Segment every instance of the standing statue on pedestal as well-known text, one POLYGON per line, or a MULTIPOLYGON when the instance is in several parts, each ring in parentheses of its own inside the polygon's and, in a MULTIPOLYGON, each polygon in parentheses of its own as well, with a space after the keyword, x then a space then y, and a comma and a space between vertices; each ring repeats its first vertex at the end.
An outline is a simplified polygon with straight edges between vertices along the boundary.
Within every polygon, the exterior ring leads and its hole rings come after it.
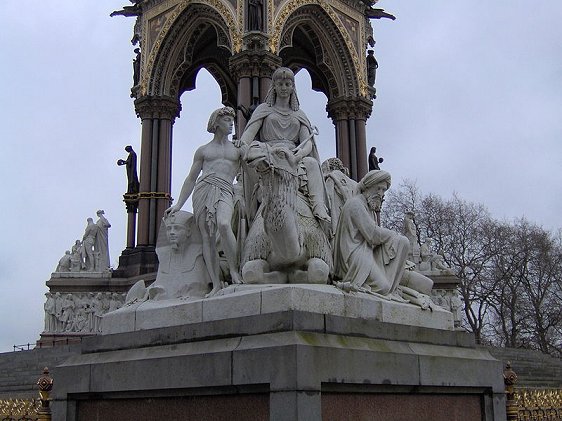
POLYGON ((378 63, 374 55, 374 51, 372 50, 368 50, 368 54, 366 58, 367 66, 367 79, 369 86, 374 87, 376 78, 376 72, 378 68, 378 63))
POLYGON ((248 0, 248 31, 263 31, 263 0, 248 0))
POLYGON ((231 225, 231 220, 233 212, 233 181, 239 170, 242 156, 244 149, 235 147, 228 139, 228 135, 232 133, 235 113, 231 107, 224 107, 213 112, 210 117, 207 130, 214 135, 212 140, 198 149, 195 153, 192 167, 182 187, 177 203, 165 211, 170 216, 180 210, 193 192, 193 208, 198 227, 202 235, 203 249, 203 256, 213 284, 212 295, 219 291, 221 287, 219 260, 218 237, 220 233, 220 245, 228 262, 231 279, 233 283, 241 283, 238 265, 236 241, 231 225))
POLYGON ((116 164, 120 166, 125 165, 126 169, 128 183, 127 194, 135 194, 139 192, 139 181, 137 173, 137 155, 131 145, 126 145, 125 150, 129 154, 126 160, 119 159, 116 164))
POLYGON ((376 170, 380 170, 380 168, 379 164, 383 162, 385 160, 382 158, 378 158, 376 154, 376 147, 372 147, 369 154, 368 159, 368 167, 369 171, 376 170))
POLYGON ((85 256, 84 266, 86 271, 93 272, 95 269, 94 248, 96 241, 96 236, 98 231, 98 227, 94 223, 92 218, 87 218, 87 227, 86 227, 82 242, 83 251, 85 256))
POLYGON ((402 298, 406 295, 408 300, 425 308, 431 305, 430 294, 433 283, 430 279, 416 272, 406 269, 406 260, 410 246, 410 240, 396 232, 379 226, 375 218, 375 213, 380 211, 384 195, 390 186, 391 178, 388 172, 380 170, 370 171, 358 184, 360 193, 347 201, 343 208, 338 225, 334 247, 335 276, 342 281, 335 284, 345 290, 372 292, 401 301, 396 293, 398 286, 402 286, 402 298))
POLYGON ((141 52, 140 48, 135 48, 133 53, 137 54, 133 60, 133 88, 140 84, 141 61, 141 52))
POLYGON ((108 231, 111 225, 104 215, 104 211, 99 209, 96 213, 99 219, 96 223, 98 230, 94 247, 94 251, 98 253, 99 259, 98 271, 106 271, 110 267, 109 246, 108 235, 108 231))
POLYGON ((45 325, 44 332, 56 332, 57 328, 56 304, 56 300, 52 293, 48 292, 44 295, 46 295, 46 301, 44 305, 45 315, 45 325))
POLYGON ((325 188, 314 138, 317 133, 300 107, 294 84, 294 74, 289 68, 280 67, 272 74, 272 85, 263 104, 259 105, 252 115, 238 144, 249 144, 245 159, 249 166, 255 168, 254 172, 249 171, 245 175, 247 210, 250 216, 255 216, 246 240, 242 260, 242 273, 245 283, 270 283, 303 282, 326 283, 332 266, 331 252, 327 236, 323 230, 330 231, 325 188), (256 207, 248 189, 259 181, 263 200, 257 212, 249 210, 256 207))

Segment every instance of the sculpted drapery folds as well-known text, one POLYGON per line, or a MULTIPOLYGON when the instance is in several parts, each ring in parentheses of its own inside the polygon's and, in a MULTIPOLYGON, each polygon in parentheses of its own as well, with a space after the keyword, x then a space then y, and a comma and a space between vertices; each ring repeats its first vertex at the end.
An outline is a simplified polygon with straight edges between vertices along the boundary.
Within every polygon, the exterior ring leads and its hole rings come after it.
POLYGON ((195 218, 202 237, 203 249, 203 255, 208 272, 213 284, 213 288, 210 294, 214 294, 221 289, 218 237, 220 233, 220 246, 223 250, 228 263, 231 280, 235 283, 241 283, 236 255, 236 241, 230 224, 233 211, 233 181, 239 170, 241 157, 244 149, 235 147, 228 139, 228 135, 232 132, 235 114, 233 109, 229 107, 224 107, 214 111, 210 117, 207 128, 208 132, 213 133, 213 139, 208 143, 202 146, 196 151, 191 169, 182 187, 177 203, 168 209, 165 214, 169 216, 180 210, 192 193, 195 218))
POLYGON ((266 97, 265 102, 256 108, 246 126, 238 145, 250 145, 244 161, 256 171, 248 170, 244 181, 250 186, 260 184, 262 203, 256 214, 252 209, 256 207, 251 197, 247 197, 250 216, 255 213, 256 217, 248 235, 242 258, 244 280, 253 283, 267 283, 268 273, 274 272, 269 280, 277 283, 296 282, 298 281, 326 283, 332 266, 331 255, 326 232, 329 234, 330 217, 327 207, 326 194, 314 137, 317 133, 300 107, 294 84, 294 74, 290 69, 282 67, 273 72, 271 88, 266 97))
POLYGON ((336 233, 334 255, 335 253, 336 275, 344 282, 348 282, 358 287, 367 286, 373 291, 385 295, 395 291, 404 273, 405 263, 409 248, 409 243, 407 239, 393 231, 378 226, 373 213, 380 210, 384 194, 390 186, 390 174, 385 171, 376 170, 368 173, 366 177, 358 184, 361 193, 349 199, 343 207, 336 233))
POLYGON ((398 300, 407 300, 427 309, 432 306, 429 296, 434 281, 409 268, 414 265, 406 260, 410 249, 409 239, 396 232, 379 226, 374 213, 379 212, 386 192, 390 186, 391 178, 388 172, 380 170, 372 170, 360 182, 358 186, 358 194, 349 199, 342 208, 336 232, 334 247, 335 275, 336 279, 342 279, 335 284, 346 290, 372 292, 398 300))
POLYGON ((430 279, 407 269, 407 257, 410 246, 408 239, 394 231, 380 227, 375 215, 380 211, 385 191, 390 187, 390 174, 379 170, 369 172, 358 185, 347 176, 347 169, 336 159, 328 160, 322 173, 315 141, 318 132, 299 105, 294 83, 294 73, 288 68, 280 67, 272 73, 272 84, 263 104, 256 107, 239 139, 230 142, 228 135, 232 133, 235 111, 228 106, 215 110, 209 118, 208 131, 213 134, 213 139, 196 151, 191 169, 183 184, 177 203, 166 210, 163 228, 169 234, 165 253, 161 242, 157 247, 161 265, 154 285, 137 294, 139 299, 201 298, 207 291, 209 280, 213 286, 207 297, 218 293, 229 284, 331 283, 345 290, 351 289, 427 306, 422 296, 430 292, 432 284, 430 279), (178 213, 189 197, 192 197, 194 216, 188 216, 178 213), (238 180, 238 211, 234 212, 234 178, 238 180), (200 263, 205 276, 182 259, 200 263), (188 290, 195 276, 198 280, 196 294, 188 290), (240 216, 245 222, 233 221, 240 216))

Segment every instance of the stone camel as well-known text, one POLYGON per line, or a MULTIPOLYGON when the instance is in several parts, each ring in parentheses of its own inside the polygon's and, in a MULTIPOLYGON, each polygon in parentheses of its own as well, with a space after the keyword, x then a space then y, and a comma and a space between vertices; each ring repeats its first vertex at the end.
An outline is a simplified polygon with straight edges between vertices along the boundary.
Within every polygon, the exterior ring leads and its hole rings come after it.
POLYGON ((296 159, 292 150, 284 146, 253 142, 246 153, 245 159, 248 165, 256 170, 260 177, 259 195, 261 196, 261 204, 246 239, 242 255, 242 276, 245 283, 253 284, 272 283, 307 283, 326 284, 332 267, 332 257, 328 240, 318 221, 314 216, 305 194, 299 188, 302 166, 296 159))

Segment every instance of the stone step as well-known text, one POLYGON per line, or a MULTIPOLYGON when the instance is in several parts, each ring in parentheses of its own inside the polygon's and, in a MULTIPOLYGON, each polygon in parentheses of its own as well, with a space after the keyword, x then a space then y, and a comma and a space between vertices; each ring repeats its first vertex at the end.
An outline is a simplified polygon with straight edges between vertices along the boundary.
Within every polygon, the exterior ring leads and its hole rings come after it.
POLYGON ((517 373, 518 377, 517 387, 545 387, 558 388, 562 387, 562 360, 540 352, 531 350, 508 348, 496 348, 488 347, 488 349, 493 356, 502 361, 505 366, 508 361, 510 362, 513 370, 517 373))

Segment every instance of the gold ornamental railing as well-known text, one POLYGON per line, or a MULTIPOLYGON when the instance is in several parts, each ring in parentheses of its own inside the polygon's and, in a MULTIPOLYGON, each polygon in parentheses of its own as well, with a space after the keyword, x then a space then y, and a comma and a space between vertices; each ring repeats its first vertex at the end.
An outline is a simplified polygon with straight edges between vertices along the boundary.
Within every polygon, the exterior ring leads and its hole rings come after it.
POLYGON ((504 379, 506 394, 506 417, 508 421, 562 421, 562 389, 532 389, 516 388, 517 377, 516 373, 512 370, 508 361, 504 374, 504 379))
POLYGON ((0 421, 32 421, 38 420, 38 410, 41 404, 39 399, 29 398, 31 399, 0 399, 0 421))
POLYGON ((0 421, 51 421, 50 398, 50 394, 53 384, 53 380, 49 375, 49 369, 45 368, 42 376, 38 379, 37 384, 39 388, 39 398, 19 399, 0 399, 0 421))
POLYGON ((562 421, 562 390, 556 389, 515 389, 515 403, 518 409, 518 421, 562 421))

